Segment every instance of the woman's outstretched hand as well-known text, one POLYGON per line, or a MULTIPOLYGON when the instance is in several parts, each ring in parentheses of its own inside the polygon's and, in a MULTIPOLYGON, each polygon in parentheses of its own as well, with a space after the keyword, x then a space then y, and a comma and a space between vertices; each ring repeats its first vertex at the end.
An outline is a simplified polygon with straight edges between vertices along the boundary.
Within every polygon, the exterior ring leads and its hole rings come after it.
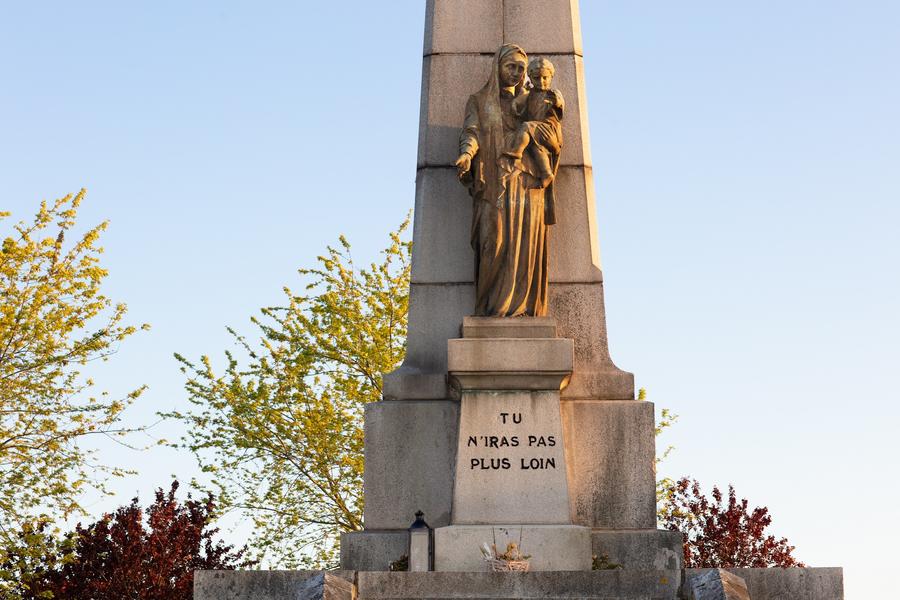
POLYGON ((459 179, 466 175, 469 171, 471 167, 471 157, 467 154, 461 154, 454 163, 457 168, 457 172, 459 179))

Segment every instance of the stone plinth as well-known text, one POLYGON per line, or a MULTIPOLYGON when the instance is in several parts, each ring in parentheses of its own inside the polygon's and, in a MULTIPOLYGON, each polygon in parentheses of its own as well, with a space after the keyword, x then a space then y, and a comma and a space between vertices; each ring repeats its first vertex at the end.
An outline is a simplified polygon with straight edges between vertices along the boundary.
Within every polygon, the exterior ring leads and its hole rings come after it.
POLYGON ((551 316, 520 318, 508 318, 467 316, 463 320, 461 330, 462 338, 557 338, 557 320, 551 316))
POLYGON ((570 510, 558 392, 548 391, 464 392, 461 402, 460 421, 452 515, 452 524, 522 524, 549 523, 572 524, 570 510))
POLYGON ((551 390, 558 391, 565 386, 572 372, 574 357, 573 341, 568 339, 534 338, 448 339, 448 362, 451 383, 461 390, 551 390))
POLYGON ((523 553, 531 555, 531 569, 575 571, 591 569, 591 531, 585 527, 573 526, 560 405, 560 390, 567 382, 575 361, 573 340, 557 338, 555 318, 523 318, 465 318, 461 330, 465 338, 448 340, 449 379, 460 392, 460 416, 451 526, 435 530, 435 569, 439 571, 476 571, 489 570, 480 553, 481 545, 495 543, 501 553, 509 542, 521 543, 523 553))
POLYGON ((482 559, 481 546, 495 544, 499 552, 503 552, 510 542, 517 543, 523 554, 530 555, 529 566, 532 571, 591 571, 590 532, 587 528, 569 525, 531 525, 509 526, 473 525, 455 525, 435 530, 435 571, 475 572, 491 570, 489 564, 482 559))

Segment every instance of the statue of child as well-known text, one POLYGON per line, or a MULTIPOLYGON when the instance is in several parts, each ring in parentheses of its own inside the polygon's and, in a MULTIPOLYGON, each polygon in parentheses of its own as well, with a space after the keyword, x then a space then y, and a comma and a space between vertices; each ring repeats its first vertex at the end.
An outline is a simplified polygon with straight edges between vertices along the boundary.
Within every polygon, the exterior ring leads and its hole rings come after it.
POLYGON ((551 88, 555 68, 549 60, 541 57, 531 59, 528 66, 528 74, 533 87, 529 92, 519 95, 513 102, 513 111, 524 119, 516 132, 511 146, 503 153, 506 163, 503 167, 511 171, 514 164, 522 157, 527 148, 534 159, 537 171, 535 175, 540 182, 539 187, 546 188, 553 180, 558 164, 562 143, 562 134, 561 121, 563 117, 564 103, 562 94, 557 90, 551 88))

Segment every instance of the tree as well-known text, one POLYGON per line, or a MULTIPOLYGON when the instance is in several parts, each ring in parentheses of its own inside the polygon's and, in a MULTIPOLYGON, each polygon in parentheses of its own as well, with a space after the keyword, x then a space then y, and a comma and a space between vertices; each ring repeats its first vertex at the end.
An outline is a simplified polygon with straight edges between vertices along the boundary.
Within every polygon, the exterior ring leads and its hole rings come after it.
POLYGON ((805 566, 792 556, 793 548, 785 538, 777 539, 765 531, 772 521, 766 507, 756 507, 751 510, 747 499, 737 500, 734 488, 729 485, 727 501, 718 487, 713 487, 711 500, 703 494, 698 481, 682 478, 669 487, 661 511, 661 522, 666 529, 683 532, 684 538, 684 564, 685 568, 724 567, 800 567, 805 566))
POLYGON ((193 597, 193 573, 199 569, 230 569, 251 566, 251 562, 242 559, 246 548, 234 552, 233 547, 213 539, 219 529, 209 527, 215 507, 211 496, 200 502, 189 498, 180 504, 174 495, 180 485, 175 480, 166 494, 161 488, 156 491, 154 503, 142 511, 137 499, 84 528, 80 523, 55 552, 46 556, 40 569, 29 569, 29 591, 23 596, 26 600, 44 598, 64 598, 68 600, 117 600, 128 598, 139 600, 188 600, 193 597))
MULTIPOLYGON (((101 284, 108 272, 99 265, 99 238, 107 223, 100 223, 67 248, 66 237, 76 224, 77 210, 84 197, 85 190, 41 206, 32 223, 18 222, 0 247, 0 451, 0 563, 5 563, 9 552, 21 553, 23 540, 44 539, 34 535, 22 537, 21 531, 44 531, 43 523, 81 511, 79 497, 89 485, 104 491, 105 477, 123 475, 123 470, 96 464, 82 442, 89 436, 104 435, 116 438, 132 431, 120 425, 121 412, 143 392, 142 386, 120 399, 91 395, 93 381, 79 372, 88 362, 107 359, 136 328, 125 324, 126 305, 114 303, 101 293, 101 284)), ((15 575, 0 568, 0 591, 16 588, 15 575)), ((5 211, 0 220, 11 216, 5 211)))
POLYGON ((353 263, 349 243, 341 236, 339 248, 329 247, 326 255, 318 257, 319 268, 299 270, 308 281, 303 295, 285 288, 288 306, 263 308, 261 318, 250 319, 262 335, 256 345, 229 328, 245 358, 226 351, 225 374, 218 375, 207 355, 198 364, 176 354, 187 377, 186 387, 193 410, 163 414, 186 422, 188 433, 179 445, 193 451, 224 509, 237 510, 252 519, 255 528, 251 543, 257 556, 286 567, 335 565, 338 534, 362 528, 363 406, 381 398, 383 373, 396 369, 405 354, 411 243, 400 241, 409 219, 391 237, 381 262, 359 270, 353 263))
MULTIPOLYGON (((667 408, 662 408, 660 414, 660 418, 655 424, 654 435, 657 438, 678 421, 679 416, 667 408)), ((656 500, 658 505, 668 496, 668 490, 676 483, 669 477, 664 477, 656 481, 656 500)), ((662 453, 655 458, 655 463, 654 467, 655 473, 659 466, 671 453, 675 448, 670 443, 662 453)), ((647 399, 647 392, 645 388, 639 388, 637 400, 643 401, 647 399)), ((657 513, 658 517, 662 515, 663 508, 658 508, 657 513)))

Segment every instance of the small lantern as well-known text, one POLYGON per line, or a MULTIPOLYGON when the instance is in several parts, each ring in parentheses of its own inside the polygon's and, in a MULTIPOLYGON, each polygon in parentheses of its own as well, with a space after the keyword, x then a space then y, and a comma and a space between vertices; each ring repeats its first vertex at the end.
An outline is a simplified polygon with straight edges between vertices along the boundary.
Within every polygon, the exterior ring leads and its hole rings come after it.
POLYGON ((424 520, 424 513, 420 510, 415 513, 416 519, 409 528, 409 551, 408 555, 409 559, 408 571, 429 571, 433 570, 433 555, 432 530, 424 520))

